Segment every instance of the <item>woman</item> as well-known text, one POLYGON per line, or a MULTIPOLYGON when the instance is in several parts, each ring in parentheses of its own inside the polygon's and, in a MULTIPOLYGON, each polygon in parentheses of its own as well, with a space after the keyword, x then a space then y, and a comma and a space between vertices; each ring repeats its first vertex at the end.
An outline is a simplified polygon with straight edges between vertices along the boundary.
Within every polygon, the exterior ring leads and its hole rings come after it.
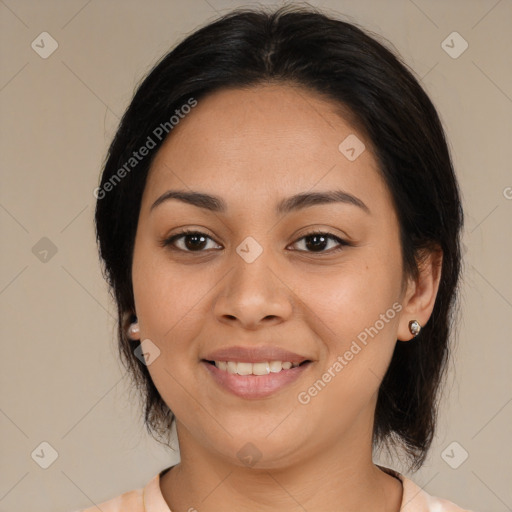
POLYGON ((402 474, 373 463, 372 453, 384 447, 404 450, 413 471, 422 466, 435 433, 437 401, 449 351, 450 325, 460 271, 459 236, 463 218, 457 184, 443 130, 434 106, 411 73, 389 50, 354 25, 330 18, 314 9, 287 7, 271 12, 238 9, 190 35, 155 66, 138 89, 112 142, 96 195, 96 226, 101 258, 118 306, 120 354, 143 395, 147 428, 159 439, 166 439, 175 420, 181 456, 180 463, 157 474, 145 488, 130 492, 97 506, 103 511, 313 511, 379 510, 385 512, 461 511, 454 503, 430 496, 402 474))

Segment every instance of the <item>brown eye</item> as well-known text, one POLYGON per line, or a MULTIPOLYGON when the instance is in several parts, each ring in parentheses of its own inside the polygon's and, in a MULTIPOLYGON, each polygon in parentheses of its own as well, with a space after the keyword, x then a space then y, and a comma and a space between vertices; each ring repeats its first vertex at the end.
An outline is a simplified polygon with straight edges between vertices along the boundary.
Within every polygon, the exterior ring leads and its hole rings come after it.
MULTIPOLYGON (((188 230, 171 236, 160 243, 164 247, 169 247, 175 250, 180 250, 184 252, 205 252, 209 249, 219 249, 223 247, 215 243, 213 239, 204 233, 197 231, 190 231, 188 230), (209 241, 213 243, 213 246, 208 247, 209 241)), ((314 232, 305 235, 295 242, 295 244, 302 242, 305 248, 297 250, 304 252, 315 253, 330 253, 339 251, 343 248, 341 247, 351 245, 342 239, 330 233, 322 232, 314 232)))
MULTIPOLYGON (((204 233, 196 231, 184 231, 174 235, 169 238, 164 240, 161 245, 164 246, 170 246, 174 249, 181 250, 185 252, 204 252, 204 250, 207 246, 209 240, 213 242, 213 239, 204 233)), ((208 247, 211 248, 219 248, 220 246, 216 245, 216 247, 208 247)))
MULTIPOLYGON (((313 232, 315 233, 310 233, 302 237, 295 243, 297 244, 304 240, 305 252, 314 252, 318 253, 329 252, 336 252, 344 246, 349 245, 347 242, 332 234, 324 232, 313 232), (329 245, 330 240, 335 242, 334 251, 332 246, 327 250, 325 250, 329 245), (336 242, 338 246, 336 249, 336 242)), ((304 250, 303 248, 298 250, 304 250)))

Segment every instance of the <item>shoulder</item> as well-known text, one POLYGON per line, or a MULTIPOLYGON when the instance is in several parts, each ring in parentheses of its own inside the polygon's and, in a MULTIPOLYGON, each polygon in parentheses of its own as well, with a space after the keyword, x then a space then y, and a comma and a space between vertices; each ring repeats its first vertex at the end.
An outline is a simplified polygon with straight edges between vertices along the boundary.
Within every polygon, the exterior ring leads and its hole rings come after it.
POLYGON ((167 468, 152 478, 147 485, 143 488, 130 491, 86 509, 83 509, 75 512, 171 512, 164 499, 159 486, 160 476, 170 468, 167 468))
POLYGON ((143 499, 144 489, 140 489, 132 490, 124 493, 114 498, 104 501, 86 509, 81 509, 74 512, 144 512, 144 503, 143 499))
POLYGON ((143 495, 143 489, 137 489, 124 493, 121 495, 92 507, 78 511, 77 512, 144 512, 143 495))
POLYGON ((402 475, 398 475, 403 485, 403 497, 400 512, 473 512, 462 508, 448 500, 436 497, 430 495, 415 483, 402 475))

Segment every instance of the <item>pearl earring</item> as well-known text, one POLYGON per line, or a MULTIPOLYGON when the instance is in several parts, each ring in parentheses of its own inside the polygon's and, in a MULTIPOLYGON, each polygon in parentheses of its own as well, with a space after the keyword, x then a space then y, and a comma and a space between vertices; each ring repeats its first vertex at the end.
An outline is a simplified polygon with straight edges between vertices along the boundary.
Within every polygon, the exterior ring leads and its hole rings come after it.
POLYGON ((411 333, 414 337, 418 336, 422 328, 418 321, 417 320, 413 320, 409 322, 409 329, 411 333))
POLYGON ((128 336, 132 339, 136 339, 136 337, 139 333, 140 331, 139 327, 138 322, 133 322, 135 323, 131 323, 128 329, 128 336))

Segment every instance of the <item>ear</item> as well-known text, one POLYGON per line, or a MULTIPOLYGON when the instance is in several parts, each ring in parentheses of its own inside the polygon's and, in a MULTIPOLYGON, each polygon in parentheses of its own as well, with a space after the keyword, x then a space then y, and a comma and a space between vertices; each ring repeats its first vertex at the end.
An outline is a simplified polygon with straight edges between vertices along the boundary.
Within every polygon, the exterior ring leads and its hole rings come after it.
POLYGON ((404 297, 402 303, 403 309, 401 314, 397 336, 400 341, 407 341, 414 338, 409 329, 409 322, 416 319, 422 327, 427 323, 433 310, 439 286, 442 267, 443 254, 440 246, 433 249, 424 250, 418 261, 418 274, 417 278, 409 277, 404 297))

